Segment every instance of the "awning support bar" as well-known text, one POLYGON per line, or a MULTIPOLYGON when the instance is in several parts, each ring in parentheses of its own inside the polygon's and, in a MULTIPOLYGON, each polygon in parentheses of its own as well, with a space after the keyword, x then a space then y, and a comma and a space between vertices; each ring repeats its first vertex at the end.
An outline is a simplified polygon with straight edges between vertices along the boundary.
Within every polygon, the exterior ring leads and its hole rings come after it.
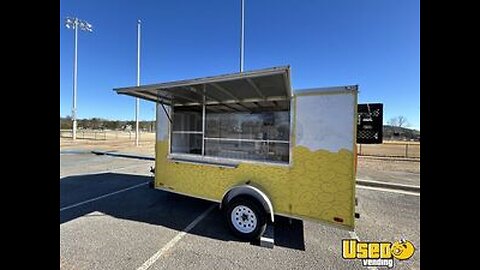
POLYGON ((251 78, 246 78, 246 79, 249 84, 256 92, 261 98, 265 98, 265 97, 258 87, 256 85, 251 78))
POLYGON ((251 109, 245 106, 240 103, 240 99, 236 96, 234 95, 229 91, 223 87, 219 85, 216 83, 211 83, 211 85, 221 92, 227 95, 237 101, 236 105, 237 105, 247 110, 248 111, 252 112, 251 109))
MULTIPOLYGON (((173 124, 173 122, 165 107, 164 108, 164 104, 162 103, 160 103, 167 117, 171 124, 173 124)), ((157 98, 157 104, 158 102, 159 104, 158 99, 160 95, 160 93, 159 93, 160 91, 158 91, 157 98)))
MULTIPOLYGON (((203 98, 204 96, 214 100, 218 102, 220 106, 221 105, 231 109, 235 111, 237 111, 239 110, 235 108, 226 104, 219 100, 205 93, 205 94, 198 93, 197 89, 191 86, 190 86, 185 87, 185 88, 202 97, 203 98)), ((206 101, 205 102, 206 104, 206 101)))
POLYGON ((170 117, 170 116, 167 111, 166 108, 165 108, 163 103, 160 103, 165 113, 171 124, 173 124, 173 122, 171 118, 170 117))

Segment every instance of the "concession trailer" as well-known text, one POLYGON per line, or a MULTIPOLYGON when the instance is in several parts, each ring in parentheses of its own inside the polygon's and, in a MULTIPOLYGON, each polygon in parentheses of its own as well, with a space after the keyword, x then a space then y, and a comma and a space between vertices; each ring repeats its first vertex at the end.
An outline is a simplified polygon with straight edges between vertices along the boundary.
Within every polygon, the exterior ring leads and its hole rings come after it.
POLYGON ((274 215, 313 220, 349 230, 354 230, 355 210, 356 139, 358 85, 296 90, 291 89, 290 66, 283 66, 258 70, 186 80, 113 89, 118 93, 156 102, 155 188, 166 191, 217 202, 225 213, 225 219, 232 232, 243 239, 252 240, 260 237, 268 224, 274 223, 274 215))

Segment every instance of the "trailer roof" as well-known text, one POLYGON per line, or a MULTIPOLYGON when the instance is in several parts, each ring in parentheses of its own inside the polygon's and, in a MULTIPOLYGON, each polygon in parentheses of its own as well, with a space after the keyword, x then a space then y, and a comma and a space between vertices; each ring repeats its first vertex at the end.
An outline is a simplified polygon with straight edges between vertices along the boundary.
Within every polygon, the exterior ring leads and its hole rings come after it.
POLYGON ((290 66, 279 66, 265 69, 200 78, 162 83, 121 88, 114 88, 117 93, 136 97, 168 105, 183 106, 200 105, 203 101, 205 88, 205 105, 221 105, 233 108, 239 108, 246 107, 243 103, 264 102, 277 102, 282 103, 289 100, 292 96, 290 77, 290 66))
POLYGON ((358 92, 358 85, 346 85, 342 86, 336 86, 317 88, 296 89, 294 91, 294 95, 298 96, 313 95, 320 93, 324 94, 333 93, 351 93, 358 92))

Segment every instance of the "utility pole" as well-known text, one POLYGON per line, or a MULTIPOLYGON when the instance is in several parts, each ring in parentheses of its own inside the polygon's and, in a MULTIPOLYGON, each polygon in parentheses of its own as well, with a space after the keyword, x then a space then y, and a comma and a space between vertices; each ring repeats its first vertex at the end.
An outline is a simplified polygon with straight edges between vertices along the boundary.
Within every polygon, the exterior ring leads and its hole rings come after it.
POLYGON ((241 27, 240 52, 240 72, 243 72, 244 70, 244 44, 245 32, 245 28, 244 23, 245 25, 244 16, 244 0, 241 0, 241 27))
MULTIPOLYGON (((141 20, 138 20, 137 23, 137 86, 140 86, 140 47, 141 27, 141 20)), ((139 144, 139 111, 140 101, 138 97, 136 98, 135 109, 135 119, 136 123, 135 132, 135 145, 138 146, 139 144)))

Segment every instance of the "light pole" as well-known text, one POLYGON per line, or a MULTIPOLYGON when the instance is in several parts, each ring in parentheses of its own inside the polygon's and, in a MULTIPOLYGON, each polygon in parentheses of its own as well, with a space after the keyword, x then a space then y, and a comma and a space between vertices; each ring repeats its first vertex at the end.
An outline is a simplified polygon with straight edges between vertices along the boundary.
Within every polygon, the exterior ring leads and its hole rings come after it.
MULTIPOLYGON (((140 84, 140 48, 141 28, 141 20, 138 20, 137 23, 137 86, 141 85, 140 84)), ((135 109, 135 116, 136 124, 135 131, 136 129, 135 136, 135 145, 138 146, 139 144, 139 98, 136 98, 135 109)))
POLYGON ((73 90, 73 94, 72 117, 73 122, 72 131, 72 137, 74 141, 76 140, 77 122, 76 96, 77 92, 77 62, 78 56, 77 58, 78 36, 78 29, 89 32, 93 31, 92 25, 85 21, 78 19, 77 17, 73 18, 67 17, 66 20, 66 26, 69 30, 71 27, 74 31, 74 59, 73 90))
POLYGON ((240 43, 240 72, 243 72, 244 70, 244 47, 245 29, 244 10, 244 0, 241 0, 241 24, 240 43))

